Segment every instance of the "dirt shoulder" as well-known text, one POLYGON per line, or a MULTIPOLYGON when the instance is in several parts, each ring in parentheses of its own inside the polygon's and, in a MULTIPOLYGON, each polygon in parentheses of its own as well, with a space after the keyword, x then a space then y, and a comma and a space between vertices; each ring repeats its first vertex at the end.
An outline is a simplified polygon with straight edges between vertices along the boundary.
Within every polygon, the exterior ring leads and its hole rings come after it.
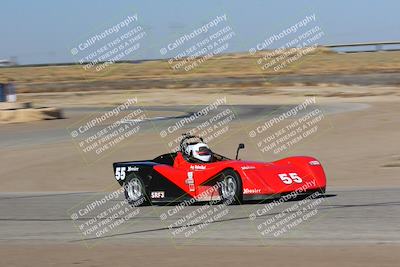
POLYGON ((231 266, 310 266, 316 264, 321 267, 346 266, 397 266, 400 259, 399 252, 400 246, 395 244, 340 246, 281 246, 259 247, 213 246, 188 246, 184 247, 148 245, 143 246, 124 244, 104 244, 89 249, 79 244, 54 244, 50 245, 0 245, 0 259, 3 266, 69 266, 73 265, 84 266, 186 266, 189 262, 197 266, 218 266, 224 264, 231 266))
POLYGON ((400 98, 400 87, 362 86, 300 86, 278 87, 271 88, 265 87, 254 87, 249 89, 237 88, 213 88, 207 89, 201 88, 171 89, 164 89, 116 90, 69 92, 39 93, 28 93, 19 95, 19 100, 25 102, 31 102, 38 106, 49 106, 62 108, 75 107, 93 107, 114 106, 126 102, 128 98, 137 97, 138 105, 149 106, 201 105, 207 105, 218 97, 227 97, 227 105, 246 105, 250 104, 257 105, 278 105, 297 104, 304 100, 304 98, 313 96, 317 97, 319 103, 338 103, 345 102, 368 103, 397 102, 400 98))

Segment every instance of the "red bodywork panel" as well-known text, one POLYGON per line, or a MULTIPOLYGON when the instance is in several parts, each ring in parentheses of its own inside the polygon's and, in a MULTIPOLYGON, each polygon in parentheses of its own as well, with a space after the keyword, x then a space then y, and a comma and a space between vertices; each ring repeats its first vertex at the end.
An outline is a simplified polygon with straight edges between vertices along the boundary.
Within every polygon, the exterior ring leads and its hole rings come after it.
MULTIPOLYGON (((172 166, 166 165, 155 165, 154 169, 193 197, 197 197, 212 186, 213 179, 225 169, 232 169, 238 173, 242 181, 243 191, 243 195, 270 195, 295 191, 300 190, 304 191, 308 190, 325 189, 326 185, 326 179, 325 174, 321 165, 315 158, 303 156, 290 157, 269 163, 258 162, 237 160, 227 160, 209 163, 203 163, 199 164, 187 162, 179 151, 172 166), (187 182, 189 176, 193 176, 193 185, 187 182), (203 185, 207 182, 207 186, 203 185)), ((208 197, 219 193, 217 192, 211 192, 208 197)))

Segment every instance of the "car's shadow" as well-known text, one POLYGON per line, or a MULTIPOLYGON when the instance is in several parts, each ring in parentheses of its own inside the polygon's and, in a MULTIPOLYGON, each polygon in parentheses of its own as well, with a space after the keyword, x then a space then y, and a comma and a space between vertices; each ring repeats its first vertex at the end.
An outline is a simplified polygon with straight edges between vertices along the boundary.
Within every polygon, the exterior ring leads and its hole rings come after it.
MULTIPOLYGON (((268 199, 256 200, 250 200, 242 201, 239 203, 233 203, 229 205, 253 205, 270 203, 275 201, 279 201, 284 197, 272 197, 268 199)), ((210 203, 214 205, 223 204, 223 202, 221 201, 210 202, 208 201, 198 201, 200 202, 195 202, 190 205, 191 206, 201 206, 206 204, 210 204, 210 203)), ((310 197, 310 195, 298 195, 297 197, 287 199, 282 202, 287 202, 300 201, 310 197)), ((179 201, 175 201, 177 202, 159 203, 153 203, 152 206, 174 206, 178 205, 183 202, 179 201)), ((321 194, 319 195, 311 198, 313 199, 328 198, 335 197, 338 195, 334 194, 321 194)))
MULTIPOLYGON (((270 198, 272 199, 258 200, 251 200, 245 201, 242 203, 240 204, 259 204, 270 203, 276 201, 278 201, 283 198, 270 198)), ((283 202, 289 202, 300 201, 310 197, 310 195, 303 195, 301 196, 297 196, 297 197, 286 200, 283 202)), ((328 198, 335 197, 338 195, 336 194, 322 194, 311 198, 313 199, 328 198)))

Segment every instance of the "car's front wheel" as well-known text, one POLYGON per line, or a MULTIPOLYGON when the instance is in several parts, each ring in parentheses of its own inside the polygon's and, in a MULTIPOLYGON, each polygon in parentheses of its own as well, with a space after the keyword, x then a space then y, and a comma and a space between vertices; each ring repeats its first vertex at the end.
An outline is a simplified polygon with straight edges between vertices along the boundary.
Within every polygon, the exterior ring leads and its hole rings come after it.
POLYGON ((124 189, 125 197, 129 204, 133 205, 134 206, 140 206, 148 204, 148 198, 146 194, 146 192, 143 181, 140 177, 136 176, 126 180, 123 185, 124 189))
POLYGON ((226 170, 221 174, 220 195, 221 197, 223 202, 227 204, 240 204, 242 201, 242 184, 241 179, 237 173, 235 171, 231 170, 226 170))

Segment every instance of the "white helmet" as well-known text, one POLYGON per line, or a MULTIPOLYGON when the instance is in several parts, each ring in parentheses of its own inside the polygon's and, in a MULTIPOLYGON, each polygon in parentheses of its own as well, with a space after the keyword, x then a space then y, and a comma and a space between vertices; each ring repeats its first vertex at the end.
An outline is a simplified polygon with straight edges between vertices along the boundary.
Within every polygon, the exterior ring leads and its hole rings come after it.
POLYGON ((189 145, 186 148, 186 154, 191 156, 194 158, 204 162, 209 162, 211 159, 211 151, 208 146, 207 144, 203 143, 200 142, 200 143, 189 145))

